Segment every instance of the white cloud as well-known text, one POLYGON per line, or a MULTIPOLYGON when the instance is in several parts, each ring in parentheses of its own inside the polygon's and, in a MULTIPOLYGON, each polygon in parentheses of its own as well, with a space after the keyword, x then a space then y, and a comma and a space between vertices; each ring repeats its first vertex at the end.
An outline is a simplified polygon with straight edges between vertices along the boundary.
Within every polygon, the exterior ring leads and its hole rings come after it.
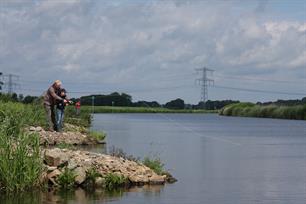
MULTIPOLYGON (((174 1, 143 3, 107 3, 100 1, 53 1, 49 0, 20 6, 8 4, 1 9, 0 18, 1 24, 0 35, 1 39, 0 58, 2 69, 8 72, 14 71, 27 77, 33 76, 45 79, 56 78, 58 71, 64 80, 70 81, 71 73, 80 73, 75 76, 80 81, 100 82, 102 75, 104 82, 124 87, 154 87, 161 76, 170 75, 174 72, 181 74, 187 74, 193 72, 195 67, 199 67, 205 65, 218 68, 218 72, 248 73, 247 69, 257 74, 275 73, 284 72, 280 77, 286 77, 286 71, 295 69, 295 74, 300 75, 306 68, 306 22, 284 20, 280 21, 262 18, 253 14, 242 12, 237 16, 236 2, 226 2, 213 4, 209 2, 197 1, 181 4, 174 1)), ((160 80, 158 85, 167 86, 175 81, 160 80)))

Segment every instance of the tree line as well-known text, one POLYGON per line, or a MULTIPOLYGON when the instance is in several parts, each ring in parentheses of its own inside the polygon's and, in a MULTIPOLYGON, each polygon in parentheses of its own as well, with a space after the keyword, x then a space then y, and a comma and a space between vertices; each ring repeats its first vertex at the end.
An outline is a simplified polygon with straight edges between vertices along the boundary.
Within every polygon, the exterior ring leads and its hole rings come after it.
MULTIPOLYGON (((164 104, 161 104, 156 101, 141 101, 133 102, 131 95, 124 93, 112 92, 114 93, 103 95, 104 94, 83 96, 79 98, 72 98, 71 100, 75 102, 80 100, 81 104, 89 106, 93 104, 93 102, 95 106, 109 106, 132 107, 152 107, 157 108, 162 107, 172 109, 197 109, 218 110, 229 104, 239 103, 241 101, 235 100, 208 100, 206 103, 200 102, 197 104, 187 104, 183 99, 179 98, 170 101, 164 104)), ((39 101, 41 97, 28 95, 24 96, 21 94, 17 95, 16 93, 8 94, 0 93, 0 101, 6 101, 21 102, 25 104, 28 104, 39 101)), ((301 99, 291 100, 278 100, 274 102, 257 102, 257 104, 262 106, 271 105, 288 106, 301 105, 306 104, 306 97, 301 99)))

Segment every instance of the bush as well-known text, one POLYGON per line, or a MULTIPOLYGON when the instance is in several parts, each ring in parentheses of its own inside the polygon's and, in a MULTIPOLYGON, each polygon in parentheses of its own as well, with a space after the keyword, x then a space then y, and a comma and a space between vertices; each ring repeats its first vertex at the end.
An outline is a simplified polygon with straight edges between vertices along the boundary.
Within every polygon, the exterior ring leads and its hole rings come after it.
POLYGON ((87 170, 86 173, 86 183, 93 186, 95 183, 96 178, 100 177, 101 175, 95 168, 91 168, 87 170))
POLYGON ((156 158, 152 159, 148 157, 145 157, 143 163, 146 166, 153 170, 156 174, 161 175, 164 173, 164 168, 163 170, 164 165, 159 158, 156 158))
POLYGON ((65 189, 69 189, 73 187, 74 187, 74 181, 76 176, 74 172, 71 170, 67 168, 65 168, 63 173, 59 175, 59 176, 57 180, 58 184, 59 182, 60 187, 65 189))
POLYGON ((114 188, 121 187, 125 186, 128 182, 127 178, 123 177, 125 176, 115 174, 113 173, 109 173, 105 175, 105 187, 109 190, 113 190, 114 188))
POLYGON ((106 135, 107 134, 103 132, 91 131, 90 130, 89 135, 90 137, 98 141, 101 141, 105 139, 106 135))

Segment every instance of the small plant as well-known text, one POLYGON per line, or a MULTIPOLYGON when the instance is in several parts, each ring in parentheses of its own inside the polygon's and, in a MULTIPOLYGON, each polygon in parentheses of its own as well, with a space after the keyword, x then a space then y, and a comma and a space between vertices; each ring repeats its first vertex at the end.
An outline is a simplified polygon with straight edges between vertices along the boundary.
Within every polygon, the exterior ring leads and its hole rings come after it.
POLYGON ((87 170, 86 173, 86 183, 91 184, 89 185, 94 185, 96 178, 100 177, 101 175, 97 170, 96 168, 91 168, 87 170))
POLYGON ((152 159, 148 157, 145 157, 143 161, 143 164, 153 170, 156 174, 161 175, 165 173, 164 168, 163 170, 164 165, 159 158, 156 158, 152 159))
POLYGON ((89 135, 90 137, 98 141, 101 141, 105 139, 106 135, 107 134, 103 132, 91 131, 90 130, 89 135))
POLYGON ((109 173, 105 175, 105 187, 109 190, 113 190, 113 189, 118 187, 122 187, 127 184, 128 179, 124 177, 124 176, 111 173, 109 173))
POLYGON ((74 172, 71 170, 67 168, 65 168, 63 173, 59 175, 58 179, 57 180, 57 181, 61 188, 68 189, 72 188, 73 186, 74 188, 74 181, 76 176, 74 172))

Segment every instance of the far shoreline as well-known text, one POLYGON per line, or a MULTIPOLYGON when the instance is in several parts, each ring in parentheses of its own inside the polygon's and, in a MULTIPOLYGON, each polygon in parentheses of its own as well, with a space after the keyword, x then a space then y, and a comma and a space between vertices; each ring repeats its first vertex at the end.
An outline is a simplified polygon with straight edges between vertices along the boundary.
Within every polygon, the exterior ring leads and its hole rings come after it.
POLYGON ((191 113, 195 114, 204 113, 218 113, 219 110, 207 110, 199 109, 195 110, 191 109, 172 109, 152 107, 132 107, 112 106, 93 106, 95 107, 89 106, 82 106, 81 109, 82 112, 95 113, 93 114, 104 113, 191 113))

